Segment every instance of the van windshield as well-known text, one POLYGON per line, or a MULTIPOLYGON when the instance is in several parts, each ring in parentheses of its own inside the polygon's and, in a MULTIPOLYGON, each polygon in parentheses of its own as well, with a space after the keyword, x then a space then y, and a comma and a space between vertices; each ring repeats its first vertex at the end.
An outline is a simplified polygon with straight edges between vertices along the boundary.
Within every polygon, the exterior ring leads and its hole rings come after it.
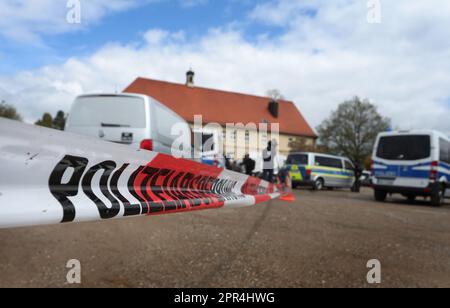
POLYGON ((77 99, 71 111, 70 118, 70 126, 75 127, 108 127, 115 128, 119 127, 136 128, 146 128, 145 105, 144 100, 140 98, 113 96, 94 96, 92 97, 84 97, 77 99))
POLYGON ((403 161, 410 160, 418 160, 422 159, 429 158, 431 154, 431 140, 430 136, 424 135, 406 135, 404 136, 389 136, 380 138, 377 151, 377 157, 382 159, 403 161))
POLYGON ((286 163, 290 165, 308 165, 308 155, 304 154, 293 154, 289 155, 287 160, 286 163))

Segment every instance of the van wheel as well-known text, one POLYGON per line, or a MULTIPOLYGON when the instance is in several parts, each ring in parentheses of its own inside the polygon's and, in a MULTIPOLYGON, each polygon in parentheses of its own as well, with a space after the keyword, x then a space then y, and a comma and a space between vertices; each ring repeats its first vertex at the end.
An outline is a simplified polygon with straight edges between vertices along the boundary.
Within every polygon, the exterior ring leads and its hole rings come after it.
POLYGON ((385 191, 379 190, 375 190, 374 192, 375 200, 378 202, 385 202, 387 197, 387 192, 385 191))
POLYGON ((436 186, 432 191, 431 196, 431 205, 434 207, 440 207, 443 205, 445 198, 445 188, 440 186, 436 186))
POLYGON ((313 189, 316 191, 321 191, 324 187, 324 180, 320 178, 318 179, 314 182, 314 186, 313 189))
POLYGON ((414 203, 416 200, 417 196, 415 195, 409 195, 408 194, 407 199, 409 203, 414 203))

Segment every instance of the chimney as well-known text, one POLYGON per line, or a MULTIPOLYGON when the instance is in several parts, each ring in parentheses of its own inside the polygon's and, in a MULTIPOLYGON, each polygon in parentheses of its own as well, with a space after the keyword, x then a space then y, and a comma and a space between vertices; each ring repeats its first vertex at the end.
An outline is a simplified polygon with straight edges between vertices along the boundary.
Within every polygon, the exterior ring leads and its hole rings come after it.
POLYGON ((195 75, 194 70, 193 72, 191 68, 186 74, 186 86, 192 88, 194 88, 195 84, 194 83, 194 77, 195 75))
POLYGON ((272 100, 269 102, 269 106, 268 108, 271 114, 274 118, 278 118, 279 116, 279 102, 276 100, 272 100))

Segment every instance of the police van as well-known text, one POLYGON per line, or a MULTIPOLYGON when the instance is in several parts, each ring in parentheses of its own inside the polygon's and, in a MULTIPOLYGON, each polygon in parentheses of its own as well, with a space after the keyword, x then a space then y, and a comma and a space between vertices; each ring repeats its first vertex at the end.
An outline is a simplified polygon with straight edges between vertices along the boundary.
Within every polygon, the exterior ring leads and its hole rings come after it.
POLYGON ((446 197, 450 197, 450 139, 444 134, 434 131, 407 131, 405 132, 393 132, 381 133, 377 138, 373 152, 372 165, 373 186, 376 201, 382 202, 386 200, 388 194, 401 194, 412 203, 418 196, 425 197, 430 197, 432 206, 442 206, 446 197))
POLYGON ((315 190, 321 190, 324 188, 350 188, 353 186, 355 179, 354 166, 348 158, 336 156, 314 153, 293 153, 288 156, 286 163, 292 182, 293 189, 299 186, 310 186, 315 190))

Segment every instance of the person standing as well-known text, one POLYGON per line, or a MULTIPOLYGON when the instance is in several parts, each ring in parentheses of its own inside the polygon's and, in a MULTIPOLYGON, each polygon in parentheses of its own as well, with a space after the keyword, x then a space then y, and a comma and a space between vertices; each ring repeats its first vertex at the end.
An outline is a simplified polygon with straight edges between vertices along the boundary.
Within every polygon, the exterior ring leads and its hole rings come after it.
POLYGON ((362 169, 359 163, 356 163, 355 166, 354 172, 355 180, 354 184, 352 188, 352 191, 356 193, 360 193, 361 187, 361 178, 363 170, 362 169))
POLYGON ((232 165, 230 159, 225 155, 224 154, 225 168, 227 170, 232 170, 232 165))
POLYGON ((256 166, 256 162, 252 159, 250 158, 249 154, 246 154, 242 163, 241 164, 243 167, 244 165, 246 175, 252 176, 256 166))
POLYGON ((291 178, 290 177, 289 170, 286 165, 279 169, 278 176, 277 175, 278 180, 278 184, 282 185, 284 187, 292 188, 291 178))
POLYGON ((271 183, 273 182, 274 174, 274 164, 275 152, 275 148, 272 143, 273 142, 269 140, 267 148, 263 151, 263 164, 264 162, 263 171, 263 179, 271 183))

